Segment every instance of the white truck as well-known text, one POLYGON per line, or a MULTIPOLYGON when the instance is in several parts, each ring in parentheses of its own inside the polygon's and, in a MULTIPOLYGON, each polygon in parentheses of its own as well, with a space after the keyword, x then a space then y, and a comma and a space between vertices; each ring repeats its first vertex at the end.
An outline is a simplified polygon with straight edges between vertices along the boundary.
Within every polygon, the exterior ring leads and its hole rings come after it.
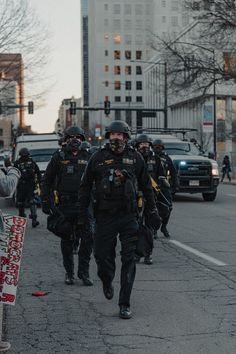
POLYGON ((17 137, 15 143, 13 150, 13 154, 12 158, 13 162, 19 158, 19 151, 23 148, 27 148, 29 151, 32 158, 38 165, 42 174, 44 173, 49 162, 52 156, 59 148, 59 144, 58 144, 60 137, 57 133, 43 133, 41 134, 23 134, 17 137))

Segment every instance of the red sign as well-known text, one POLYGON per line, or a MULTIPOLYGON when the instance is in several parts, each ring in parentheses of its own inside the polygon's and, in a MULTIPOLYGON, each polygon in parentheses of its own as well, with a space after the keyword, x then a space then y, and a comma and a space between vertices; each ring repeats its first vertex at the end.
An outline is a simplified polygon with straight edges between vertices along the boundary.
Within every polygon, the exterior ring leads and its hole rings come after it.
POLYGON ((18 284, 20 267, 22 254, 24 238, 27 220, 28 219, 16 216, 4 215, 0 215, 1 219, 0 228, 0 301, 6 304, 15 305, 17 286, 18 284))

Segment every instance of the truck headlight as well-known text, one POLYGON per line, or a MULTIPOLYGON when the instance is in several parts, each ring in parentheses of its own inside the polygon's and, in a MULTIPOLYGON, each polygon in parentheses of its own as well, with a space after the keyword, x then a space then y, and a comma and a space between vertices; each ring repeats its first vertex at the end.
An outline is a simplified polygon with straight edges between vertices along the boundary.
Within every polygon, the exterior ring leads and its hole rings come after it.
POLYGON ((218 164, 216 163, 212 163, 212 176, 219 176, 219 171, 218 164))

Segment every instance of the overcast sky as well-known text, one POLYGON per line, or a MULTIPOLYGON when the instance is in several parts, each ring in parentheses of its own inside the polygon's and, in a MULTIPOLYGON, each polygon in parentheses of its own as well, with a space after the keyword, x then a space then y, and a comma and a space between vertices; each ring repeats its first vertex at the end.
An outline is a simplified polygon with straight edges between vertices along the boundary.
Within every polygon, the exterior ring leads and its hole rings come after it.
MULTIPOLYGON (((32 129, 38 132, 49 132, 54 130, 54 125, 58 115, 58 108, 63 98, 71 97, 73 94, 76 98, 81 96, 81 69, 80 64, 81 60, 80 39, 80 0, 29 0, 29 2, 35 9, 39 17, 45 23, 49 24, 52 36, 51 43, 52 50, 50 55, 51 59, 48 68, 48 72, 44 74, 49 76, 52 83, 54 84, 48 96, 45 107, 35 111, 34 115, 26 117, 26 124, 32 125, 32 129)), ((27 85, 25 88, 27 94, 27 85)))

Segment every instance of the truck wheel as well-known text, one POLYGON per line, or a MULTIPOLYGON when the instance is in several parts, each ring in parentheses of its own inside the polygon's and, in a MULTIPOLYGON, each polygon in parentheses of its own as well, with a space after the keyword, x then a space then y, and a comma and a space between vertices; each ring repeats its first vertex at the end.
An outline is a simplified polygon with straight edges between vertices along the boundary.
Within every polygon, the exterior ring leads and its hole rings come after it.
POLYGON ((217 193, 217 191, 212 192, 214 193, 202 193, 202 194, 204 201, 214 201, 216 197, 217 193))

